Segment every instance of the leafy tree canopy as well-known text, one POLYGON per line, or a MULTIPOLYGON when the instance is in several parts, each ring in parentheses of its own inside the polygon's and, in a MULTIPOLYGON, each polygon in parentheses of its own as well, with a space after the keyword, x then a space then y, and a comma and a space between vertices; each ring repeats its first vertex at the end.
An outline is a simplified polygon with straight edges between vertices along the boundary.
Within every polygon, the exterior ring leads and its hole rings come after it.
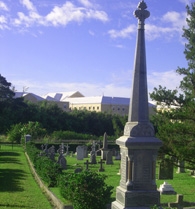
POLYGON ((187 13, 187 27, 183 29, 183 36, 186 40, 185 48, 184 53, 188 64, 188 68, 179 68, 175 72, 184 77, 180 83, 179 89, 182 93, 178 95, 178 89, 170 90, 165 87, 159 86, 158 88, 154 88, 154 91, 150 95, 151 99, 156 101, 162 107, 152 119, 153 122, 156 129, 156 134, 158 138, 162 140, 164 145, 161 150, 164 154, 168 154, 169 156, 173 156, 179 160, 184 160, 187 162, 187 166, 194 169, 195 167, 195 160, 194 156, 195 150, 195 2, 190 5, 186 7, 187 13))
POLYGON ((15 94, 10 88, 11 87, 11 83, 9 81, 8 83, 5 77, 3 77, 0 73, 0 101, 9 100, 11 97, 12 99, 15 94))

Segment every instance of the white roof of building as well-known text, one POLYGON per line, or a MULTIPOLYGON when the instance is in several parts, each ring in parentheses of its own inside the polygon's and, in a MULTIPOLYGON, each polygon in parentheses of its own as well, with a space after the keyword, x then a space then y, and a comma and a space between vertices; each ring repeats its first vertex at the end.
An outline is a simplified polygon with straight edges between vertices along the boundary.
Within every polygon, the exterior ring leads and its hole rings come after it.
POLYGON ((45 99, 35 94, 26 92, 15 92, 15 94, 14 98, 18 98, 23 97, 30 95, 37 99, 37 101, 41 101, 45 99))
POLYGON ((128 98, 113 97, 103 96, 95 96, 93 97, 83 97, 71 98, 67 98, 63 101, 65 101, 75 104, 110 104, 115 105, 119 104, 124 105, 129 105, 129 103, 130 99, 128 98))
POLYGON ((64 101, 68 98, 73 97, 85 97, 78 91, 72 91, 70 92, 62 92, 48 93, 42 96, 44 99, 52 101, 64 101))

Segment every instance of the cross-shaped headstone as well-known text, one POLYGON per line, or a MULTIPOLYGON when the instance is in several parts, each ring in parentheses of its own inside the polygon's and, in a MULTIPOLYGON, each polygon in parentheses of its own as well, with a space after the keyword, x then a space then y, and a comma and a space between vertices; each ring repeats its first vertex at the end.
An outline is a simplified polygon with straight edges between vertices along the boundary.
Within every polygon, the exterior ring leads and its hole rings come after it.
POLYGON ((174 208, 183 209, 183 195, 181 194, 177 194, 177 199, 175 203, 168 203, 168 207, 174 208))
POLYGON ((102 158, 100 162, 97 163, 100 163, 100 167, 98 171, 101 172, 105 171, 103 167, 103 164, 104 162, 102 158))
POLYGON ((86 166, 86 170, 90 169, 89 168, 89 165, 90 163, 87 159, 85 163, 84 163, 86 166))
POLYGON ((69 146, 68 145, 69 144, 65 145, 66 151, 66 155, 69 155, 69 146))
POLYGON ((96 145, 95 141, 93 141, 92 146, 92 151, 95 151, 96 149, 96 145))

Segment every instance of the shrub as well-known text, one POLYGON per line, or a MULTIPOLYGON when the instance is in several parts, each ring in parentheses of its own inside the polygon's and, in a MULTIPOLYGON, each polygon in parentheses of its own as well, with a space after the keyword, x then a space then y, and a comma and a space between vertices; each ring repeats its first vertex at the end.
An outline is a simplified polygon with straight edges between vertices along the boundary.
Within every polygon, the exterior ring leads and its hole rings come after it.
POLYGON ((74 209, 102 209, 106 208, 106 204, 110 202, 111 200, 111 196, 113 187, 111 186, 106 185, 105 181, 106 177, 105 175, 99 174, 95 172, 89 171, 84 171, 79 173, 73 174, 67 174, 62 176, 60 180, 60 185, 59 185, 61 193, 64 198, 69 200, 72 202, 74 209))
POLYGON ((35 139, 40 138, 45 136, 46 132, 46 131, 41 125, 39 122, 33 122, 29 121, 27 124, 23 124, 19 123, 12 126, 11 127, 7 134, 8 136, 8 140, 12 142, 15 142, 20 143, 22 138, 22 143, 24 143, 24 136, 28 134, 30 134, 34 140, 35 139))
POLYGON ((11 127, 7 134, 7 137, 9 141, 13 142, 20 143, 21 139, 22 132, 21 130, 23 126, 20 122, 19 124, 13 125, 11 127))
POLYGON ((91 139, 95 139, 98 137, 94 136, 93 136, 89 134, 78 133, 71 131, 54 131, 52 134, 52 138, 59 140, 72 139, 87 139, 85 140, 91 139))
POLYGON ((38 150, 32 142, 28 142, 26 146, 26 150, 30 159, 33 163, 36 170, 41 179, 46 183, 47 183, 48 187, 53 187, 57 186, 59 177, 62 173, 62 169, 61 169, 60 165, 55 162, 54 162, 46 156, 39 156, 40 150, 38 150))
POLYGON ((43 181, 47 183, 48 187, 53 187, 57 186, 59 177, 62 172, 60 165, 55 162, 54 162, 46 156, 40 156, 37 159, 36 163, 35 168, 37 172, 43 181))

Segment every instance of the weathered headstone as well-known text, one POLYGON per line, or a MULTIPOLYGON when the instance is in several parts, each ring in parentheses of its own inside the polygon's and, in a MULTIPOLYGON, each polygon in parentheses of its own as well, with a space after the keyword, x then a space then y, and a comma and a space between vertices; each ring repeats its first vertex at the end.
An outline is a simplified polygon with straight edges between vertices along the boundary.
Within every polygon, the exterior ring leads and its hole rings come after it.
POLYGON ((85 145, 81 146, 83 147, 83 152, 84 158, 88 158, 88 147, 85 145))
POLYGON ((161 161, 159 167, 159 175, 158 179, 161 180, 169 179, 173 179, 173 169, 174 171, 173 163, 170 161, 165 159, 161 161))
POLYGON ((103 141, 103 147, 101 149, 101 159, 106 160, 106 157, 108 150, 109 152, 108 148, 107 135, 106 131, 104 134, 103 141))
POLYGON ((67 155, 65 156, 69 155, 69 148, 70 148, 68 144, 66 146, 65 144, 66 152, 65 154, 67 155))
POLYGON ((90 154, 90 163, 93 164, 97 164, 96 157, 96 152, 95 151, 91 151, 90 154))
POLYGON ((78 173, 82 172, 82 168, 76 168, 74 172, 74 173, 78 173))
POLYGON ((97 142, 93 141, 92 145, 91 149, 92 147, 92 151, 96 151, 96 143, 97 142))
POLYGON ((177 194, 177 197, 176 202, 170 203, 168 203, 168 207, 171 208, 183 209, 184 205, 183 199, 183 195, 181 194, 177 194))
POLYGON ((185 162, 183 161, 178 161, 178 168, 177 173, 185 173, 185 162))
POLYGON ((77 160, 83 160, 84 156, 84 150, 82 146, 77 146, 76 150, 77 154, 77 160))
POLYGON ((63 154, 60 154, 58 158, 57 164, 58 162, 59 164, 61 167, 61 168, 65 170, 67 165, 67 163, 66 159, 63 154))
POLYGON ((53 161, 55 161, 55 147, 52 145, 48 150, 48 157, 53 161))
POLYGON ((159 190, 161 194, 170 194, 168 195, 176 194, 176 192, 175 192, 173 187, 172 186, 172 185, 167 182, 164 182, 164 183, 160 185, 159 190))
POLYGON ((108 151, 106 157, 106 164, 109 165, 113 164, 113 162, 112 151, 108 151))
POLYGON ((31 139, 31 135, 27 134, 26 136, 25 134, 25 143, 29 142, 31 139))
POLYGON ((101 158, 100 162, 97 163, 100 163, 100 167, 98 171, 101 172, 105 171, 103 167, 103 162, 104 162, 101 158))
POLYGON ((86 170, 89 170, 89 164, 90 164, 88 160, 87 159, 85 163, 84 163, 86 166, 86 170))
POLYGON ((59 144, 59 149, 56 151, 60 154, 64 154, 64 144, 63 142, 60 146, 59 144))
POLYGON ((116 151, 115 154, 115 160, 121 160, 121 156, 120 151, 116 151))

